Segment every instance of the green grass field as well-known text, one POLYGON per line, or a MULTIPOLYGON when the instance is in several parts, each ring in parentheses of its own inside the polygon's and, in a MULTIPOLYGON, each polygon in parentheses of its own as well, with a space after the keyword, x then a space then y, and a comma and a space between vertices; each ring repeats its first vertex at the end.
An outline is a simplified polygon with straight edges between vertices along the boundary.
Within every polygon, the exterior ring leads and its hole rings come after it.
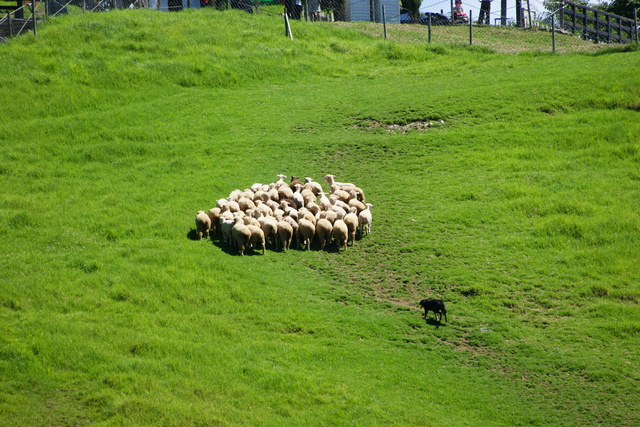
MULTIPOLYGON (((527 33, 513 29, 513 45, 499 28, 503 48, 429 43, 420 31, 385 41, 362 25, 292 22, 294 40, 285 39, 281 17, 206 10, 172 13, 135 10, 59 17, 40 27, 37 39, 28 34, 0 45, 0 145, 0 425, 226 425, 639 426, 640 288, 640 54, 634 46, 555 55, 535 39, 523 48, 527 33), (321 178, 328 172, 362 187, 373 206, 373 231, 346 251, 293 250, 240 257, 219 242, 193 240, 194 216, 237 188, 275 181, 278 173, 321 178), (417 302, 428 296, 446 300, 449 323, 422 319, 417 302)), ((581 42, 568 36, 558 36, 565 45, 581 42)))

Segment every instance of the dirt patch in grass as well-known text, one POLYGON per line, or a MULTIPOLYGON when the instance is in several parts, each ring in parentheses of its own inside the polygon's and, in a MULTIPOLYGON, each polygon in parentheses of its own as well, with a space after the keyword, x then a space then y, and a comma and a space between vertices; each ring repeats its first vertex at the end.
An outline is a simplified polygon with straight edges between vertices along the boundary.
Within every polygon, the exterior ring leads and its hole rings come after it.
POLYGON ((423 132, 438 126, 442 126, 445 122, 444 120, 434 121, 421 120, 403 124, 397 123, 386 123, 374 120, 365 120, 361 123, 352 125, 352 129, 357 129, 363 131, 377 131, 381 130, 393 134, 406 134, 407 132, 414 131, 423 132))

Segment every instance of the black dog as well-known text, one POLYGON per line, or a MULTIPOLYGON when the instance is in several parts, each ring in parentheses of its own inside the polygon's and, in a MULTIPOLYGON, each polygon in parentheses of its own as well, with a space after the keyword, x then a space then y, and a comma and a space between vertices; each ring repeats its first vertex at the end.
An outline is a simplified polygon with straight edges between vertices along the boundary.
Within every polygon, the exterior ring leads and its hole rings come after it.
POLYGON ((419 302, 420 306, 424 308, 425 312, 423 317, 426 318, 429 311, 434 311, 435 321, 441 321, 443 314, 447 322, 448 322, 445 305, 443 300, 431 299, 424 299, 419 302), (438 319, 438 314, 440 315, 438 319))

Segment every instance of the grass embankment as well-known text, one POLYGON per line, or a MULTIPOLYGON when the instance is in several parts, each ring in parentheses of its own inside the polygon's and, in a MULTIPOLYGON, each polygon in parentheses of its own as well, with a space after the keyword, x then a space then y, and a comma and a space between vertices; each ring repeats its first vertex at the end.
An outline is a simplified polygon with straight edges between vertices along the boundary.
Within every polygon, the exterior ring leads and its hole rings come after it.
POLYGON ((640 61, 637 52, 591 55, 499 54, 478 48, 377 40, 348 28, 294 22, 295 40, 285 40, 280 18, 210 11, 168 14, 144 10, 57 18, 41 28, 38 39, 28 35, 0 46, 4 77, 0 82, 2 117, 0 124, 0 273, 0 419, 4 425, 145 424, 251 424, 562 425, 637 425, 640 273, 639 210, 640 61), (195 213, 237 188, 274 180, 277 173, 319 178, 330 172, 361 186, 374 206, 373 232, 345 252, 295 251, 238 257, 216 243, 189 240, 195 213), (449 324, 422 321, 416 302, 426 296, 443 297, 449 307, 449 324), (434 122, 421 132, 411 124, 434 122))

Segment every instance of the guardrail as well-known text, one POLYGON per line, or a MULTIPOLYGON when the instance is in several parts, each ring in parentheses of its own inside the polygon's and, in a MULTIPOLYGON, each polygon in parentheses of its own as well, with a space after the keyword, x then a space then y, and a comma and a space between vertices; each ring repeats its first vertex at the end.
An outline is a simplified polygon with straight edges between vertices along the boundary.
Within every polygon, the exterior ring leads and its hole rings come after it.
POLYGON ((560 10, 560 26, 575 33, 582 33, 582 37, 587 40, 591 40, 595 42, 609 42, 628 43, 633 41, 638 42, 638 26, 637 15, 632 19, 626 18, 566 0, 562 0, 562 7, 560 10))

